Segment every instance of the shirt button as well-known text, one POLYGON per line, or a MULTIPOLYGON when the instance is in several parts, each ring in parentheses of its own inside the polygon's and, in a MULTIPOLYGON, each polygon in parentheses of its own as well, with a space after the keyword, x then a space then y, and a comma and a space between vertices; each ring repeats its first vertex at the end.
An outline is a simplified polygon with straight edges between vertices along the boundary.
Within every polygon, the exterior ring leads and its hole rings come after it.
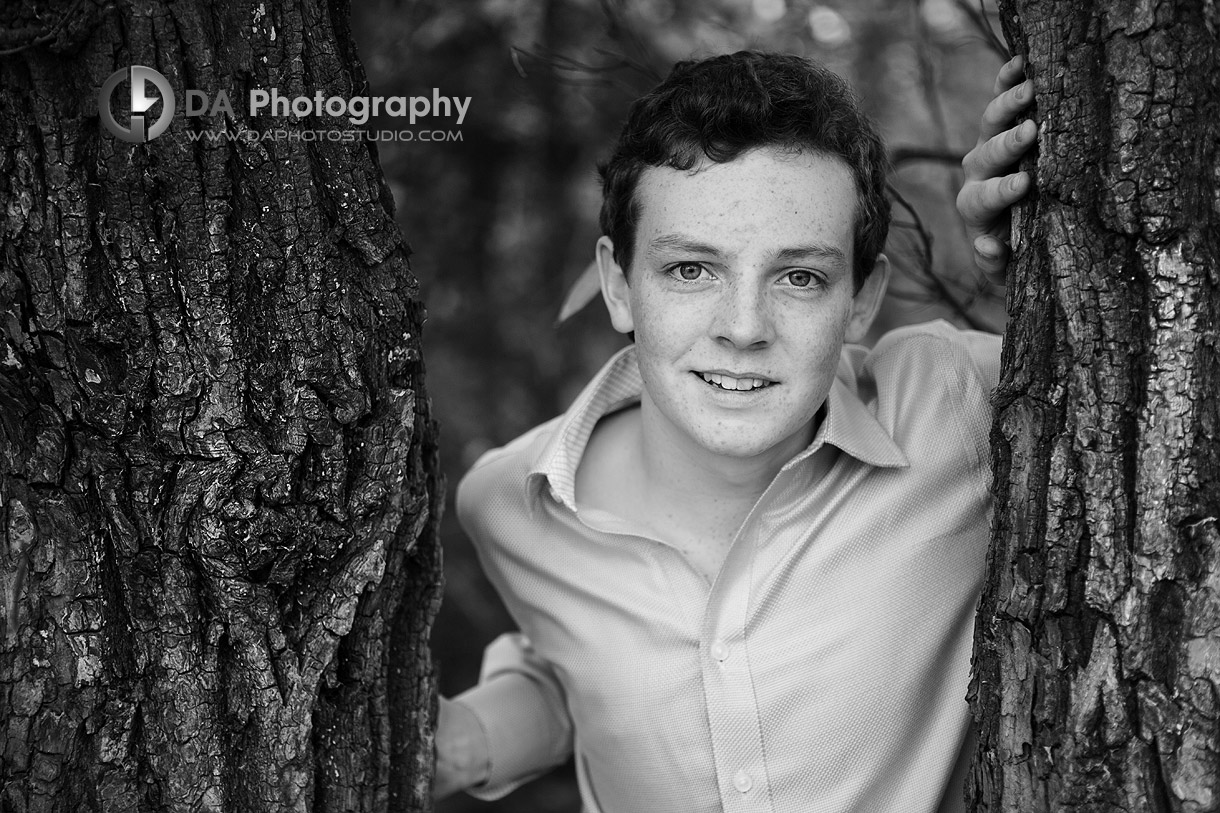
POLYGON ((752 780, 750 776, 746 771, 742 770, 737 773, 733 781, 734 786, 739 792, 744 793, 748 792, 752 787, 752 780))
POLYGON ((722 662, 728 658, 729 654, 729 647, 722 641, 715 641, 710 648, 710 655, 716 660, 722 662))

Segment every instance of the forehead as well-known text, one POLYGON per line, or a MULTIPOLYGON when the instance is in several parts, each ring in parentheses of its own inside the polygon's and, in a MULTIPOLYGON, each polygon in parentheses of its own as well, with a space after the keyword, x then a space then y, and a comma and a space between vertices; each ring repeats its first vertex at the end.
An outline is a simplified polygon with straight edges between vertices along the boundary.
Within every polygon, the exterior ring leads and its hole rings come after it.
POLYGON ((637 249, 646 248, 656 237, 676 233, 710 240, 734 250, 769 247, 778 242, 816 241, 836 246, 850 257, 857 197, 854 181, 845 160, 813 152, 760 148, 746 152, 729 162, 719 163, 707 161, 688 171, 653 166, 641 173, 637 189, 639 212, 636 234, 637 249))

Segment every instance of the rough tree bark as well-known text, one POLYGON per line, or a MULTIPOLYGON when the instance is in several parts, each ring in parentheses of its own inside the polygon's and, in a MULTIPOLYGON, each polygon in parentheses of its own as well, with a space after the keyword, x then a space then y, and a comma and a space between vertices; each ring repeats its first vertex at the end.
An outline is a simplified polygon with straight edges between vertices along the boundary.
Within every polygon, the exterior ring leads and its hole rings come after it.
POLYGON ((1041 148, 1036 159, 1037 195, 1016 213, 1004 361, 993 440, 997 499, 989 578, 978 620, 973 700, 982 731, 969 790, 974 811, 1220 811, 1220 422, 1220 61, 1220 7, 1210 2, 1142 3, 1013 0, 1001 3, 1004 28, 1015 50, 1026 54, 1036 93, 1041 148))
POLYGON ((251 136, 273 128, 352 130, 346 119, 255 119, 246 114, 248 90, 276 88, 282 95, 351 97, 365 90, 342 0, 151 1, 25 0, 0 11, 0 497, 0 811, 368 811, 429 809, 434 692, 427 640, 440 580, 435 534, 441 492, 420 354, 421 306, 373 149, 360 141, 257 140, 251 136), (169 131, 144 145, 117 141, 99 125, 98 90, 113 72, 135 64, 154 68, 169 79, 182 108, 186 88, 232 93, 234 113, 175 118, 169 131), (216 136, 192 142, 188 130, 216 136))

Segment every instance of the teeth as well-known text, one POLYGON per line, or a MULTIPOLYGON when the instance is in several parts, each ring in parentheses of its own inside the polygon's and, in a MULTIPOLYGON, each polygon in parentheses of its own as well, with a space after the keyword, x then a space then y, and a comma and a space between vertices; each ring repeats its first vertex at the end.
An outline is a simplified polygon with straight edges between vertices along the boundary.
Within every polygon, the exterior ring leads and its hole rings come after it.
POLYGON ((706 381, 723 389, 739 391, 747 391, 760 388, 767 385, 763 380, 752 378, 735 378, 716 374, 700 373, 701 377, 706 381))

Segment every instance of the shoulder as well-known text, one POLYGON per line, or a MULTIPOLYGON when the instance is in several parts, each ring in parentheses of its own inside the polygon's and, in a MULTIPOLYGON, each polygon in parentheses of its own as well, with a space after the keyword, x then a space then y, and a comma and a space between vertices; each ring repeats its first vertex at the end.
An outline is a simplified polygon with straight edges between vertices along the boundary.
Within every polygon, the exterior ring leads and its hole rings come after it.
POLYGON ((943 441, 956 436, 969 455, 981 463, 988 463, 992 414, 991 395, 998 381, 1001 337, 984 332, 959 329, 943 320, 896 329, 884 335, 871 350, 856 356, 858 386, 875 400, 876 416, 908 453, 921 447, 930 454, 949 453, 943 441))
POLYGON ((1002 338, 998 335, 980 331, 959 329, 942 319, 892 330, 884 334, 864 360, 865 367, 878 374, 901 375, 912 383, 940 381, 947 375, 958 379, 964 385, 969 378, 988 394, 998 382, 1002 338))
POLYGON ((455 508, 460 523, 472 537, 485 515, 527 504, 530 486, 530 475, 561 423, 561 415, 530 430, 504 446, 485 452, 459 481, 455 496, 455 508))

